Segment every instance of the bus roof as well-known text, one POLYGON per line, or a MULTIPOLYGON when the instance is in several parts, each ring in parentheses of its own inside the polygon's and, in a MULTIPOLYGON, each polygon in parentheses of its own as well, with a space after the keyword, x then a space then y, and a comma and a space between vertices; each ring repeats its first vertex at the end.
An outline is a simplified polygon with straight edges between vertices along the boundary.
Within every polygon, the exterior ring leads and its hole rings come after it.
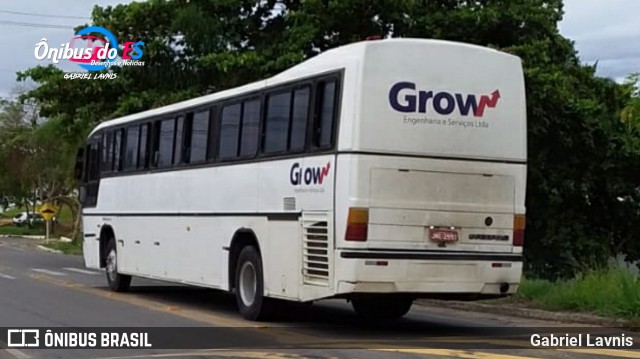
POLYGON ((515 56, 489 48, 470 44, 440 40, 409 38, 394 38, 379 40, 368 40, 345 45, 335 48, 326 51, 267 79, 254 82, 230 89, 160 107, 102 122, 92 131, 89 137, 102 129, 120 125, 146 118, 160 116, 203 105, 228 98, 260 90, 267 87, 279 85, 296 79, 303 78, 331 71, 355 66, 365 55, 368 47, 382 47, 392 43, 396 45, 404 43, 411 45, 418 43, 424 46, 442 46, 467 47, 476 51, 481 50, 507 56, 515 56))

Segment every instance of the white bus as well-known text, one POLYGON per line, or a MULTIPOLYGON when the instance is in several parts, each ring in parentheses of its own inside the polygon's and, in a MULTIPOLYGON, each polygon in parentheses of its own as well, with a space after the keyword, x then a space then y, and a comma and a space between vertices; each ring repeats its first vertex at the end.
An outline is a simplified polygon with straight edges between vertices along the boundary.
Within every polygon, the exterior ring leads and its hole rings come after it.
POLYGON ((101 123, 91 133, 77 163, 84 228, 84 257, 87 268, 105 268, 110 289, 125 292, 134 276, 235 292, 238 309, 246 319, 261 320, 273 312, 274 303, 286 301, 307 302, 328 298, 346 298, 358 314, 368 318, 398 318, 408 312, 415 298, 473 296, 478 298, 514 294, 521 278, 525 204, 526 162, 526 120, 525 91, 521 61, 516 56, 473 45, 422 39, 390 39, 360 42, 332 49, 266 80, 101 123))

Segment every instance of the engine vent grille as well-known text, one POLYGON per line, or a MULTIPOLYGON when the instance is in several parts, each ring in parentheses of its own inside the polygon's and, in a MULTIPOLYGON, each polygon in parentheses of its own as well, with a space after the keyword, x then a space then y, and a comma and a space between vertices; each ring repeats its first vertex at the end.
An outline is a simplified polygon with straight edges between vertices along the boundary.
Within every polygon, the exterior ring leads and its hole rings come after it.
POLYGON ((321 286, 329 286, 330 280, 331 259, 330 255, 331 251, 327 214, 325 213, 307 213, 303 212, 302 216, 303 236, 303 282, 307 284, 321 286))

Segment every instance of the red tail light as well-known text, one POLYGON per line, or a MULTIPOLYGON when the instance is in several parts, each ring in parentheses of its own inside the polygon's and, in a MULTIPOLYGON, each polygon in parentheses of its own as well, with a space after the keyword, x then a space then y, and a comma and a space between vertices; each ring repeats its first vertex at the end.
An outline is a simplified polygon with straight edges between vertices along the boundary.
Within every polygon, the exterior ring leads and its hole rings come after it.
POLYGON ((346 241, 367 241, 368 219, 368 209, 364 208, 350 208, 349 211, 347 223, 347 227, 345 237, 346 241))
POLYGON ((514 215, 513 238, 513 245, 515 246, 522 247, 524 243, 524 234, 526 219, 525 215, 514 215))

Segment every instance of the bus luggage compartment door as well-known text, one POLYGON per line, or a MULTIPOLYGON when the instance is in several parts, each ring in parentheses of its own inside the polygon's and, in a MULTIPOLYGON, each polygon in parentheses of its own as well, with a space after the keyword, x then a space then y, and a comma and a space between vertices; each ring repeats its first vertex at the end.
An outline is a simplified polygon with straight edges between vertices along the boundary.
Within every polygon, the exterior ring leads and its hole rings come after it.
POLYGON ((371 171, 369 233, 368 246, 380 248, 415 249, 432 249, 502 252, 511 251, 513 220, 515 205, 515 182, 512 176, 476 173, 437 172, 433 171, 377 168, 371 171))

